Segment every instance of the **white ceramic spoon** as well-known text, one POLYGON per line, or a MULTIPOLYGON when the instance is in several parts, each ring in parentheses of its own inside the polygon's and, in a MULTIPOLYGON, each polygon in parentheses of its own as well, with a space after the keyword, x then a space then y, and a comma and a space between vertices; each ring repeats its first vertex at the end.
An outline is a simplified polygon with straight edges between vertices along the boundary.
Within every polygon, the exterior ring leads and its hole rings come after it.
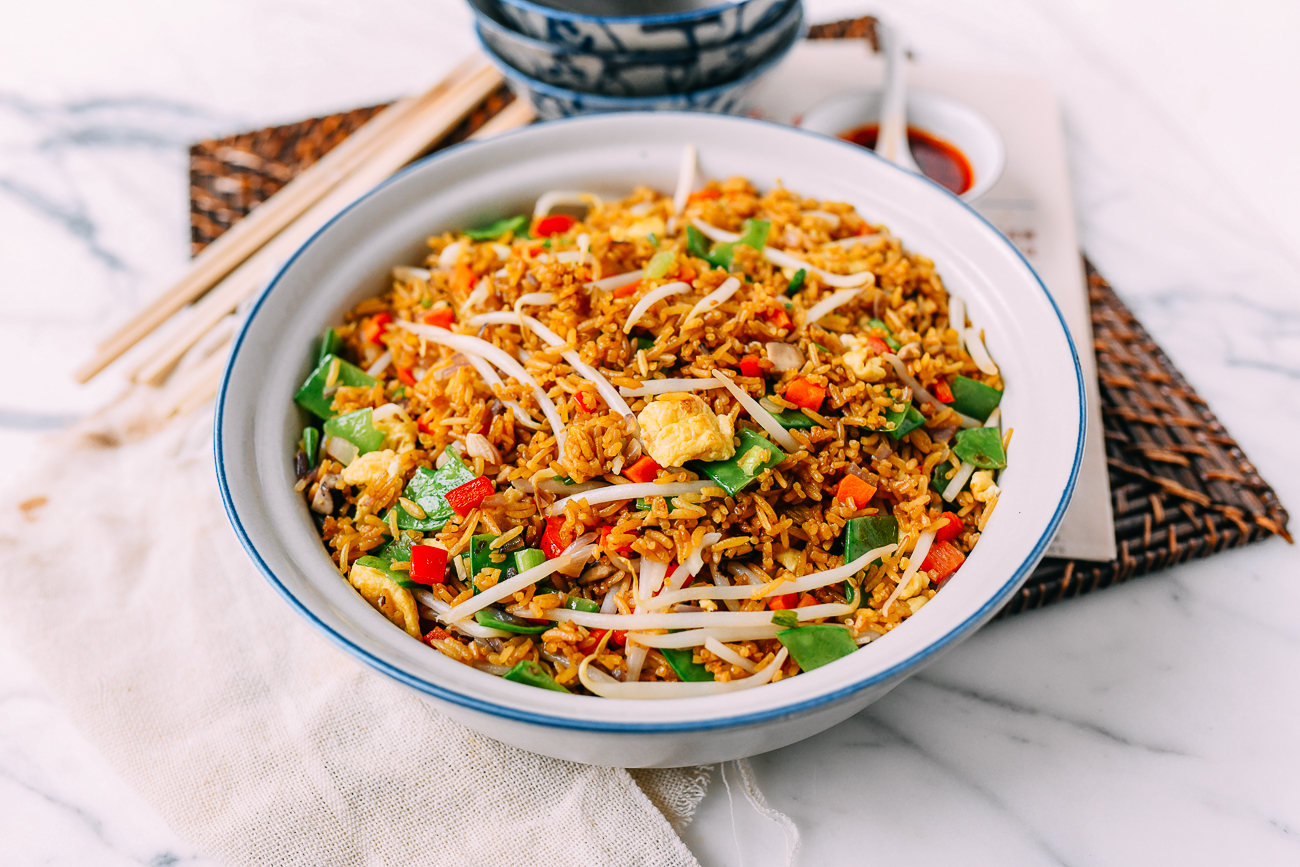
POLYGON ((877 31, 886 61, 885 78, 877 140, 875 152, 886 159, 916 174, 922 174, 910 151, 907 135, 906 100, 906 64, 905 49, 899 32, 892 26, 878 22, 877 31))

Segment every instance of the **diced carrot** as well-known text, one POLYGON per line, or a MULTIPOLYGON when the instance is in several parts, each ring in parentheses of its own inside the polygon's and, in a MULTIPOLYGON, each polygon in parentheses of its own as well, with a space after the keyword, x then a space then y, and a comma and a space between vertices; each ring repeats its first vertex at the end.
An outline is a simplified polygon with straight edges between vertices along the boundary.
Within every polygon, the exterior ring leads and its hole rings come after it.
POLYGON ((541 218, 535 224, 532 234, 537 237, 546 237, 567 232, 576 224, 576 220, 571 216, 563 214, 557 214, 541 218))
POLYGON ((626 297, 636 293, 639 289, 643 281, 636 281, 636 282, 615 289, 612 293, 613 297, 618 298, 626 297))
POLYGON ((697 201, 710 200, 714 200, 720 198, 722 194, 721 191, 715 188, 709 188, 697 191, 690 194, 687 200, 687 205, 697 201))
POLYGON ((952 512, 944 512, 942 518, 946 519, 948 523, 941 527, 936 531, 935 538, 935 542, 949 542, 958 537, 964 528, 963 522, 961 518, 952 512))
POLYGON ((677 276, 680 281, 688 283, 692 283, 698 275, 695 269, 689 264, 683 263, 678 270, 677 276))
POLYGON ((414 386, 416 382, 411 368, 407 367, 397 366, 398 379, 408 386, 414 386))
POLYGON ((469 265, 461 263, 456 265, 451 282, 451 287, 454 292, 461 295, 467 295, 472 290, 473 286, 477 279, 477 275, 469 265))
POLYGON ((795 607, 800 608, 806 607, 813 605, 820 604, 818 600, 810 593, 803 593, 800 597, 795 607))
POLYGON ((763 373, 760 363, 760 359, 755 356, 746 356, 739 362, 739 368, 742 375, 748 377, 761 377, 763 373))
POLYGON ((819 410, 826 395, 826 388, 816 384, 805 378, 800 378, 791 382, 787 387, 784 395, 785 399, 798 406, 815 412, 819 410))
POLYGON ((945 541, 932 545, 921 567, 929 574, 931 580, 937 585, 941 584, 957 571, 964 562, 965 556, 957 547, 950 542, 945 541))
POLYGON ((381 312, 366 320, 362 329, 363 335, 366 341, 375 344, 381 344, 380 339, 392 321, 392 315, 386 312, 381 312))
POLYGON ((631 465, 625 468, 623 475, 634 482, 641 483, 651 482, 656 478, 661 468, 650 456, 644 455, 631 465))
POLYGON ((944 403, 952 403, 954 398, 949 385, 946 380, 937 379, 931 389, 931 391, 938 400, 944 403))
POLYGON ((835 495, 836 499, 849 504, 855 509, 865 508, 875 494, 877 488, 855 475, 848 474, 840 482, 835 495))
POLYGON ((770 610, 784 610, 796 607, 799 601, 799 595, 796 593, 791 593, 770 598, 769 604, 770 610))
POLYGON ((449 305, 431 310, 422 317, 424 323, 444 328, 450 328, 451 324, 455 322, 455 314, 453 309, 449 305))

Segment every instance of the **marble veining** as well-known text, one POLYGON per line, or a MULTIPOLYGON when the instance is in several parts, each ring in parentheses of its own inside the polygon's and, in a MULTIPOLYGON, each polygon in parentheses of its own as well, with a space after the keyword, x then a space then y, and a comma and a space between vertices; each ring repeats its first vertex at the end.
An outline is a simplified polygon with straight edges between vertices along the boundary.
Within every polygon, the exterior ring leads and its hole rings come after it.
MULTIPOLYGON (((1274 539, 990 626, 858 716, 815 738, 751 761, 769 803, 793 817, 803 834, 802 864, 1292 864, 1300 862, 1300 747, 1293 730, 1300 699, 1300 556, 1274 539)), ((32 376, 0 376, 0 450, 19 457, 44 435, 103 405, 123 387, 114 372, 86 388, 73 385, 69 373, 93 342, 183 271, 188 255, 186 147, 196 139, 381 101, 423 87, 458 60, 473 42, 468 10, 455 0, 381 0, 367 5, 231 2, 223 11, 227 25, 250 36, 228 56, 194 51, 193 35, 213 25, 202 8, 134 0, 125 6, 28 4, 0 35, 0 366, 32 376), (53 339, 77 351, 51 355, 53 339)), ((1041 73, 1061 96, 1083 247, 1293 510, 1300 506, 1291 431, 1300 426, 1300 230, 1293 204, 1300 180, 1278 175, 1271 190, 1249 185, 1255 154, 1204 132, 1232 127, 1231 105, 1257 113, 1250 127, 1263 154, 1291 147, 1285 121, 1263 111, 1300 87, 1300 63, 1276 47, 1300 40, 1300 25, 1282 2, 1203 8, 1196 17, 1174 2, 1081 5, 1064 0, 888 0, 870 7, 899 23, 924 63, 1041 73)), ((106 765, 0 634, 0 862, 7 864, 208 864, 106 765)), ((782 863, 782 833, 716 783, 684 838, 706 866, 782 863)), ((807 19, 823 21, 867 11, 851 0, 807 0, 807 19)), ((23 462, 0 460, 0 484, 12 481, 23 462)))

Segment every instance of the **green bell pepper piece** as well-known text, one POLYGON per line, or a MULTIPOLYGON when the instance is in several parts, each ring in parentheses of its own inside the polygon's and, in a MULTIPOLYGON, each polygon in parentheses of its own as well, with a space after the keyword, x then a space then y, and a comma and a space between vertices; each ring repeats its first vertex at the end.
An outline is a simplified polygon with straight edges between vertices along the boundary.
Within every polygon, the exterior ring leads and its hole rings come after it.
POLYGON ((344 341, 333 328, 329 328, 323 335, 317 357, 318 364, 331 355, 340 355, 344 347, 344 341))
POLYGON ((552 628, 552 624, 548 622, 540 625, 526 625, 516 620, 508 620, 502 617, 501 613, 490 608, 477 611, 474 616, 477 622, 481 625, 488 627, 518 634, 538 635, 552 628))
POLYGON ((514 567, 517 573, 525 572, 546 562, 547 558, 542 550, 535 548, 525 548, 512 553, 514 567))
POLYGON ((535 687, 567 693, 571 692, 561 685, 545 672, 536 661, 526 660, 517 664, 503 675, 503 679, 535 687))
POLYGON ((448 448, 451 458, 439 469, 420 468, 405 488, 404 497, 418 504, 426 512, 426 518, 418 519, 410 515, 399 503, 396 507, 398 528, 431 531, 441 529, 454 513, 445 496, 450 491, 473 480, 475 476, 463 462, 455 449, 448 448))
POLYGON ((693 660, 694 651, 690 648, 661 648, 660 651, 681 680, 687 682, 709 682, 715 680, 714 675, 706 669, 704 665, 693 660))
POLYGON ((315 466, 317 462, 319 454, 319 447, 321 435, 319 429, 309 426, 304 428, 302 437, 303 449, 306 455, 309 466, 315 466))
POLYGON ((512 217, 500 219, 481 227, 465 230, 463 234, 474 240, 493 240, 503 235, 507 232, 513 232, 517 233, 528 224, 528 218, 525 214, 512 217))
POLYGON ((895 351, 901 348, 901 344, 894 336, 892 330, 881 319, 869 319, 868 327, 880 329, 885 333, 884 340, 889 347, 895 351))
POLYGON ((744 229, 740 238, 733 242, 722 242, 713 245, 711 249, 705 249, 706 238, 693 226, 688 226, 688 251, 718 268, 729 269, 733 260, 735 246, 743 244, 759 251, 765 246, 770 230, 770 221, 747 219, 744 224, 744 229))
POLYGON ((391 561, 378 556, 363 556, 354 562, 359 565, 375 569, 384 573, 398 585, 408 589, 420 586, 419 584, 410 580, 408 573, 391 569, 391 561))
POLYGON ((785 294, 792 297, 800 291, 805 281, 807 272, 806 269, 801 268, 795 272, 786 290, 785 294))
POLYGON ((998 405, 1003 395, 1002 391, 970 378, 958 374, 950 384, 953 400, 949 406, 958 412, 981 421, 985 421, 998 405))
POLYGON ((591 600, 575 595, 566 595, 564 606, 566 609, 591 613, 595 613, 599 612, 600 608, 599 604, 591 600))
MULTIPOLYGON (((334 354, 327 354, 320 362, 316 368, 309 376, 293 399, 303 408, 324 420, 332 419, 336 414, 331 408, 333 397, 325 395, 326 383, 332 363, 338 356, 334 354)), ((359 368, 339 358, 339 369, 335 384, 353 387, 369 387, 374 385, 377 381, 359 368)))
POLYGON ((1007 467, 1006 457, 1002 445, 999 428, 986 427, 962 430, 957 433, 953 453, 963 460, 979 468, 1000 469, 1007 467))
POLYGON ((844 627, 833 624, 814 624, 780 631, 776 637, 784 645, 803 671, 810 671, 846 656, 857 650, 857 645, 844 627))
POLYGON ((357 446, 359 455, 379 450, 382 446, 385 434, 373 426, 373 410, 369 408, 358 410, 327 420, 324 425, 324 433, 329 436, 342 438, 357 446))
POLYGON ((687 463, 688 468, 711 478, 730 495, 734 496, 752 482, 767 469, 777 466, 785 459, 786 455, 770 441, 748 429, 744 429, 740 431, 741 444, 732 458, 721 461, 691 461, 687 463), (740 463, 751 450, 756 448, 767 449, 770 454, 768 460, 756 466, 752 472, 741 469, 740 463))
POLYGON ((891 410, 885 414, 886 420, 894 424, 893 429, 885 431, 889 436, 896 440, 900 439, 908 433, 924 424, 925 418, 923 414, 913 406, 909 405, 905 411, 897 412, 891 410))
POLYGON ((890 544, 897 544, 899 538, 898 523, 896 519, 890 516, 867 516, 850 519, 846 525, 843 536, 844 544, 844 556, 846 564, 853 561, 869 551, 890 544))

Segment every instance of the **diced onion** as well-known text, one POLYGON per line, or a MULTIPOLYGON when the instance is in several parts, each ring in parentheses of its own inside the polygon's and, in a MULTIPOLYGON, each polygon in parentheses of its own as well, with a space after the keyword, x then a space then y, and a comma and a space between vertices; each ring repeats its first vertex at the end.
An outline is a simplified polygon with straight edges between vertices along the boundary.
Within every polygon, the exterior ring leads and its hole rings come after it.
POLYGON ((585 500, 589 505, 654 496, 679 496, 685 494, 703 494, 710 488, 721 491, 712 480, 706 479, 701 481, 660 483, 654 482, 611 485, 594 491, 569 496, 555 502, 548 510, 549 515, 562 513, 566 504, 572 500, 585 500))
POLYGON ((752 674, 756 671, 756 666, 752 661, 742 656, 734 650, 721 643, 717 638, 710 636, 705 639, 704 647, 716 656, 723 660, 752 674))
POLYGON ((809 324, 815 323, 831 312, 854 299, 863 290, 859 289, 842 289, 821 300, 806 312, 805 321, 809 324))
POLYGON ((839 227, 842 218, 836 214, 820 210, 807 210, 802 212, 800 216, 807 216, 819 218, 830 224, 832 230, 839 227))
POLYGON ((795 370, 801 368, 806 360, 803 354, 797 347, 790 344, 778 341, 771 341, 766 344, 767 356, 777 371, 795 370))
POLYGON ((469 456, 481 458, 491 465, 502 464, 502 459, 500 453, 487 437, 474 431, 466 436, 466 452, 469 456))
POLYGON ((329 437, 325 451, 328 456, 340 462, 343 466, 347 466, 359 456, 359 450, 356 445, 341 437, 329 437))
POLYGON ((391 351, 385 351, 365 371, 368 376, 376 378, 387 369, 392 360, 392 356, 391 351))
POLYGON ((740 287, 740 282, 738 278, 730 277, 720 287, 707 295, 694 305, 683 321, 684 325, 689 323, 698 315, 700 316, 715 309, 731 297, 740 287))
POLYGON ((773 624, 768 624, 763 626, 743 627, 712 627, 692 629, 666 634, 627 632, 627 640, 649 647, 662 648, 680 648, 700 646, 710 637, 729 642, 770 639, 775 637, 777 632, 784 628, 773 624))
POLYGON ((797 451, 800 447, 797 440, 781 425, 771 413, 759 405, 754 399, 718 370, 714 369, 711 375, 725 386, 728 390, 775 441, 789 452, 797 451))
POLYGON ((543 194, 536 202, 533 217, 538 218, 548 215, 557 205, 592 206, 601 204, 600 198, 594 194, 576 191, 553 190, 543 194))
POLYGON ((711 378, 707 379, 685 378, 676 378, 672 379, 648 380, 643 382, 643 386, 636 388, 631 388, 624 386, 619 387, 620 394, 625 397, 641 397, 669 393, 688 392, 724 388, 723 384, 711 378))
POLYGON ((949 294, 949 327, 955 330, 957 337, 957 351, 961 352, 964 345, 966 315, 964 300, 958 296, 949 294))
POLYGON ((677 281, 660 286, 650 291, 637 302, 629 313, 628 318, 623 327, 624 333, 630 333, 632 329, 646 312, 658 301, 668 297, 690 291, 691 287, 688 283, 677 281))
POLYGON ((602 697, 626 699, 665 699, 694 697, 733 692, 753 688, 768 683, 783 664, 788 655, 788 649, 783 647, 769 665, 747 677, 732 681, 688 682, 620 682, 593 678, 587 669, 593 656, 585 657, 579 668, 579 678, 582 684, 593 693, 602 697))
POLYGON ((642 279, 644 271, 640 269, 633 271, 611 276, 586 284, 588 290, 595 289, 603 291, 612 291, 637 282, 642 279))
POLYGON ((468 246, 469 242, 465 238, 457 241, 453 242, 443 249, 439 256, 438 263, 439 267, 445 269, 450 269, 454 267, 461 253, 468 246))
POLYGON ((476 355, 486 359, 505 372, 533 389, 534 396, 551 426, 556 437, 560 458, 564 453, 564 425, 553 402, 518 361, 498 347, 479 338, 469 335, 455 334, 440 327, 407 322, 403 320, 395 320, 396 324, 429 341, 453 348, 472 356, 476 355))
POLYGON ((410 282, 417 279, 427 281, 431 279, 431 272, 423 268, 400 265, 394 267, 391 272, 394 279, 410 282))
POLYGON ((850 275, 837 275, 812 265, 788 253, 766 245, 761 254, 770 261, 782 268, 803 269, 810 273, 816 274, 822 282, 829 286, 841 288, 861 287, 874 283, 874 274, 869 271, 863 271, 850 275))
POLYGON ((639 584, 637 597, 639 602, 647 601, 659 591, 667 574, 667 564, 644 556, 640 560, 639 584))
POLYGON ((998 374, 999 370, 989 354, 984 344, 979 330, 973 327, 965 329, 964 336, 965 347, 978 368, 986 374, 993 375, 998 374))
POLYGON ((918 571, 929 552, 935 536, 935 530, 928 530, 921 533, 912 551, 909 555, 909 565, 900 578, 898 584, 880 610, 882 614, 887 615, 891 606, 918 571))
POLYGON ((697 151, 693 144, 687 144, 683 149, 680 164, 678 181, 673 200, 675 214, 680 215, 684 212, 688 199, 695 182, 697 159, 697 151))
POLYGON ((490 605, 532 585, 562 568, 575 562, 584 561, 595 551, 594 546, 589 545, 585 547, 549 560, 484 590, 471 598, 449 609, 444 618, 450 623, 467 618, 490 605))

